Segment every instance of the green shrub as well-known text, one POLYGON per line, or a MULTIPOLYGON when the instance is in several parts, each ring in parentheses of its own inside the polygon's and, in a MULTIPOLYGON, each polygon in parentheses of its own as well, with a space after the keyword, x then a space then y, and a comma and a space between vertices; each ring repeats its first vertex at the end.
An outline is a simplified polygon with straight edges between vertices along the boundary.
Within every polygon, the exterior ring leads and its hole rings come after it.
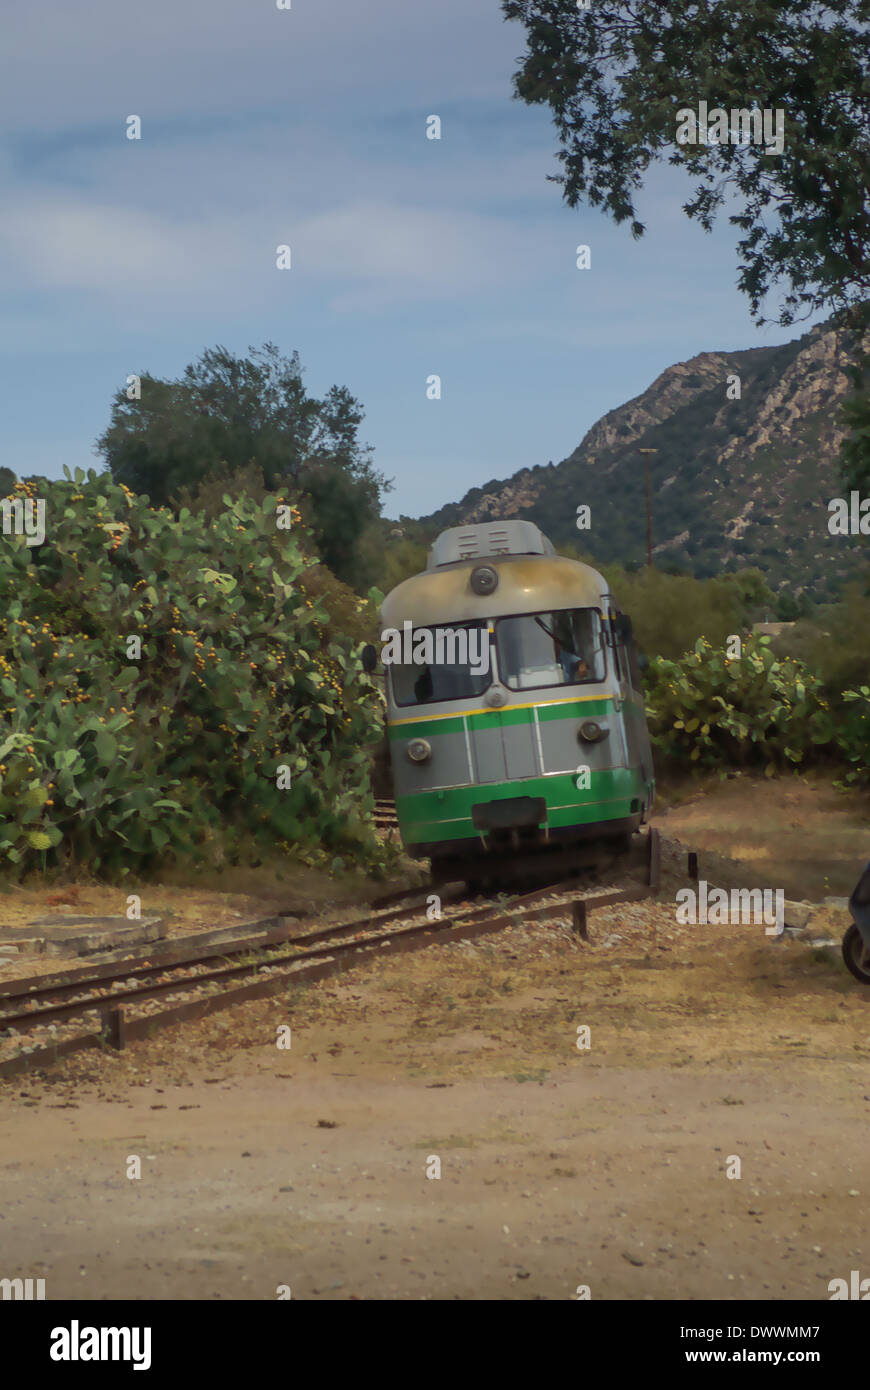
POLYGON ((819 756, 820 750, 833 748, 836 730, 819 681, 797 661, 776 658, 768 637, 742 639, 742 657, 730 659, 702 637, 680 660, 654 659, 647 672, 647 710, 653 742, 668 762, 708 767, 764 764, 768 775, 785 764, 799 765, 819 756))
POLYGON ((857 690, 847 690, 843 692, 844 714, 838 718, 837 731, 838 748, 849 767, 843 780, 848 784, 855 783, 870 784, 870 687, 863 685, 857 690))
MULTIPOLYGON (((276 508, 281 498, 224 497, 223 514, 212 518, 182 509, 177 519, 104 475, 76 470, 75 477, 39 486, 46 503, 46 541, 31 548, 17 535, 0 537, 0 862, 17 873, 70 861, 109 874, 143 870, 166 853, 211 862, 250 842, 378 857, 364 814, 371 806, 366 748, 380 736, 377 689, 363 672, 351 638, 331 632, 321 596, 308 590, 312 545, 302 546, 297 512, 291 529, 278 529, 276 508), (279 766, 289 768, 290 788, 280 791, 275 779, 279 766)), ((35 496, 33 485, 18 483, 17 496, 35 496)))

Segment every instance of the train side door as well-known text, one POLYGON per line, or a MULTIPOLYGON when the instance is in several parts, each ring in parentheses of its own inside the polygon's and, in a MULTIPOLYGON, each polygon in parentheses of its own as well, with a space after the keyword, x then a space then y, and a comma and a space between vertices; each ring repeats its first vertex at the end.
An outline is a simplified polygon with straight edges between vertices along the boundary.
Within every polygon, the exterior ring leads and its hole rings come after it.
POLYGON ((653 777, 653 766, 651 745, 646 720, 646 710, 641 667, 634 639, 631 621, 627 615, 619 614, 614 617, 613 626, 615 641, 615 654, 624 673, 624 683, 620 683, 620 690, 625 690, 623 709, 629 765, 640 769, 644 782, 650 782, 653 777))
POLYGON ((637 745, 635 712, 633 705, 636 698, 632 682, 631 657, 631 622, 625 615, 613 612, 610 616, 610 626, 614 672, 618 693, 619 719, 625 752, 626 767, 636 766, 640 759, 640 751, 637 745))

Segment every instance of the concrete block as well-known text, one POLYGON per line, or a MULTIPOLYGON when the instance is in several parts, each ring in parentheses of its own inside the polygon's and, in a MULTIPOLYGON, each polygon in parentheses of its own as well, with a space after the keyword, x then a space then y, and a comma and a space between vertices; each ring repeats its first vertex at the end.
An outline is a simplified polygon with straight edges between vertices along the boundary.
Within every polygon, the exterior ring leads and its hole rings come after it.
POLYGON ((66 916, 38 919, 26 928, 8 928, 0 930, 0 952, 5 944, 54 957, 83 955, 106 951, 116 947, 127 947, 159 940, 166 936, 168 928, 165 919, 154 917, 131 921, 125 917, 102 917, 66 916))

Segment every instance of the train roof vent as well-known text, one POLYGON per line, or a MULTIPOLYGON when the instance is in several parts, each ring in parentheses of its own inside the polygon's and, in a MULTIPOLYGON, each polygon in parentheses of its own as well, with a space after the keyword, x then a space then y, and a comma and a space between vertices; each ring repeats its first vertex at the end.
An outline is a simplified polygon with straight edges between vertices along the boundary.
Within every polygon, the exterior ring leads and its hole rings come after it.
POLYGON ((432 569, 461 561, 505 555, 521 555, 525 554, 548 555, 554 554, 554 547, 535 524, 527 521, 507 521, 482 524, 473 526, 451 528, 441 533, 432 544, 429 554, 427 568, 432 569))

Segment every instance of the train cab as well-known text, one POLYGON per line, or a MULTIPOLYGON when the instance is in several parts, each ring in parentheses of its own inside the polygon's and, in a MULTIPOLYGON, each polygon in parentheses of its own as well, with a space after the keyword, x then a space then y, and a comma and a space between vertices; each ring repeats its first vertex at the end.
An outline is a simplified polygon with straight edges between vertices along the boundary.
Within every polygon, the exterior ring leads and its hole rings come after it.
POLYGON ((601 574, 584 564, 559 555, 533 522, 509 521, 448 529, 433 542, 426 571, 401 583, 382 602, 381 656, 386 674, 387 726, 397 813, 403 843, 413 856, 431 858, 434 869, 454 860, 547 848, 589 838, 625 840, 646 818, 654 797, 654 775, 639 668, 628 618, 618 612, 601 574))

